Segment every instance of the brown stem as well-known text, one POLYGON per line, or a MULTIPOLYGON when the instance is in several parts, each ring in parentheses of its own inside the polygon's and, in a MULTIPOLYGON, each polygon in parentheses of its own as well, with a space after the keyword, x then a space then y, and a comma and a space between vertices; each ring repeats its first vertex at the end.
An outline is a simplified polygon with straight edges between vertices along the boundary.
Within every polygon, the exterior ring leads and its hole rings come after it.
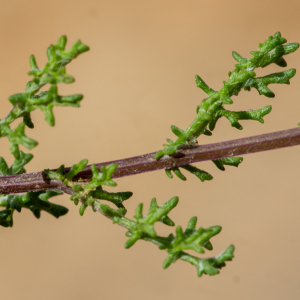
MULTIPOLYGON (((300 145, 300 128, 294 128, 288 130, 275 132, 251 137, 211 144, 196 146, 190 148, 182 149, 172 156, 165 156, 158 160, 153 159, 156 152, 120 160, 113 161, 96 164, 97 168, 113 163, 119 164, 112 177, 115 178, 143 173, 146 172, 174 167, 202 161, 212 160, 246 154, 293 146, 300 145)), ((61 190, 67 193, 71 192, 59 181, 46 179, 45 174, 42 170, 41 172, 37 172, 18 175, 0 177, 0 194, 6 194, 53 189, 61 190)), ((80 179, 86 181, 90 180, 92 176, 90 166, 86 166, 81 172, 74 177, 74 181, 80 179)), ((64 172, 68 172, 70 168, 66 168, 64 172)))

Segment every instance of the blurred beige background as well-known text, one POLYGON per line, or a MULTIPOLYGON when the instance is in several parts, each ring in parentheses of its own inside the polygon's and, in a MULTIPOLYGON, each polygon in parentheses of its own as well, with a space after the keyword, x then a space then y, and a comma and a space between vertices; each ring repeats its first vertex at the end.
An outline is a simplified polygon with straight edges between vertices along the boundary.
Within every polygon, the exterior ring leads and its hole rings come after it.
MULTIPOLYGON (((39 140, 39 146, 33 150, 35 158, 26 169, 30 172, 57 167, 64 163, 67 167, 86 157, 92 163, 129 157, 159 150, 167 137, 174 138, 169 125, 186 128, 194 117, 196 107, 206 95, 195 86, 194 77, 198 73, 213 89, 219 89, 235 63, 231 55, 233 49, 245 57, 270 35, 278 31, 290 42, 300 42, 299 0, 266 0, 240 1, 236 0, 136 1, 116 1, 2 0, 0 12, 1 53, 0 58, 1 118, 10 110, 9 95, 23 91, 29 78, 28 55, 35 53, 39 67, 46 62, 46 48, 64 33, 69 37, 68 47, 79 38, 92 49, 74 61, 66 70, 77 79, 73 85, 60 87, 61 94, 83 93, 85 97, 80 108, 55 108, 56 126, 50 129, 40 111, 33 112, 34 130, 26 130, 29 137, 39 140)), ((123 249, 126 238, 124 230, 88 209, 83 218, 66 195, 54 200, 70 208, 70 212, 58 220, 44 213, 39 221, 27 210, 15 215, 15 226, 10 229, 1 228, 1 268, 0 283, 1 299, 45 299, 91 299, 204 299, 209 300, 224 299, 300 299, 299 256, 300 243, 299 222, 300 199, 299 194, 299 147, 264 153, 248 155, 238 169, 228 167, 226 172, 220 172, 210 161, 196 165, 214 175, 214 180, 203 183, 189 175, 187 182, 168 179, 162 171, 119 179, 116 191, 133 191, 134 197, 127 202, 128 216, 132 216, 138 203, 144 202, 146 209, 154 196, 160 205, 176 194, 180 199, 179 205, 171 214, 177 225, 185 225, 191 216, 198 215, 198 226, 222 225, 223 229, 220 235, 213 239, 214 250, 202 257, 216 255, 232 243, 236 246, 235 258, 218 276, 197 278, 195 267, 180 261, 163 271, 162 263, 167 254, 149 243, 139 242, 129 250, 123 249)), ((231 128, 227 119, 219 121, 212 137, 200 137, 199 143, 216 142, 295 127, 300 120, 299 88, 300 78, 298 73, 290 85, 272 86, 277 98, 269 99, 258 95, 257 91, 242 92, 230 109, 235 110, 256 109, 272 103, 273 112, 265 118, 265 124, 243 121, 244 131, 231 128)), ((300 69, 300 51, 287 57, 288 67, 300 69)), ((1 156, 12 162, 6 139, 1 139, 1 156)), ((256 72, 261 75, 281 70, 274 66, 256 72)), ((161 234, 167 234, 174 228, 156 227, 161 234)))

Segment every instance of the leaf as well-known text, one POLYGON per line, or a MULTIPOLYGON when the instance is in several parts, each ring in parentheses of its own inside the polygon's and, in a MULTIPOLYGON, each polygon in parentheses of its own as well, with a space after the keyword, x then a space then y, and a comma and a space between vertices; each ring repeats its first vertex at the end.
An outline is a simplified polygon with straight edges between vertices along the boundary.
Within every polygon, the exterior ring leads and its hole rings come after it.
POLYGON ((177 127, 173 125, 171 127, 172 132, 178 137, 180 137, 185 131, 180 129, 177 127))
POLYGON ((223 171, 225 170, 225 169, 224 165, 228 165, 238 167, 239 165, 243 160, 243 158, 241 157, 227 157, 229 158, 224 158, 212 161, 217 167, 219 169, 223 171))
POLYGON ((65 179, 69 180, 71 179, 81 171, 83 170, 88 163, 88 160, 86 159, 81 160, 78 164, 74 164, 68 173, 64 175, 65 179))
POLYGON ((195 79, 197 87, 201 88, 207 95, 211 95, 217 92, 215 91, 211 88, 197 75, 196 74, 195 79))
POLYGON ((137 221, 135 223, 134 228, 131 229, 129 233, 130 239, 125 243, 125 248, 129 248, 139 239, 144 238, 144 236, 148 236, 152 238, 156 238, 156 234, 153 224, 159 221, 167 225, 172 226, 175 224, 169 217, 166 219, 168 213, 177 205, 178 201, 178 197, 173 197, 161 206, 158 206, 155 198, 152 199, 149 210, 147 215, 143 217, 142 212, 143 204, 139 204, 136 210, 135 217, 137 221))
POLYGON ((188 165, 184 165, 180 167, 188 171, 194 175, 202 181, 200 182, 203 182, 207 180, 212 180, 213 178, 210 174, 202 170, 201 170, 194 166, 188 165))
POLYGON ((61 191, 41 191, 37 192, 29 192, 25 194, 9 195, 0 195, 0 202, 1 206, 5 206, 7 209, 0 211, 0 225, 6 227, 12 227, 13 223, 13 215, 14 209, 21 213, 21 209, 24 208, 31 210, 36 218, 40 218, 41 211, 44 211, 52 215, 57 218, 64 215, 68 212, 68 209, 60 205, 55 204, 48 201, 49 198, 62 194, 61 191))
POLYGON ((96 188, 96 190, 91 191, 91 196, 97 199, 100 199, 109 201, 113 203, 119 208, 124 208, 123 202, 131 197, 133 193, 131 192, 125 192, 111 193, 103 190, 101 186, 100 186, 96 188))
POLYGON ((26 171, 24 168, 24 166, 30 162, 32 160, 33 156, 34 155, 30 154, 31 153, 26 154, 22 151, 20 151, 19 159, 16 159, 10 169, 10 174, 8 175, 14 175, 26 173, 26 171))
POLYGON ((257 110, 252 110, 235 112, 227 110, 222 107, 218 109, 215 119, 210 122, 209 126, 210 130, 213 130, 216 122, 219 118, 223 116, 227 118, 231 124, 231 126, 236 128, 240 130, 244 129, 243 128, 238 121, 241 120, 255 120, 261 122, 259 123, 264 123, 263 117, 271 112, 272 108, 271 106, 266 106, 262 108, 257 110))
POLYGON ((34 129, 34 124, 32 122, 31 117, 29 112, 26 112, 23 117, 23 121, 26 126, 32 129, 33 127, 34 129))
POLYGON ((85 187, 85 189, 92 189, 96 188, 101 185, 114 186, 118 185, 111 179, 111 177, 113 173, 116 169, 117 168, 117 164, 114 163, 106 166, 102 166, 101 169, 102 173, 100 173, 96 166, 93 164, 91 167, 93 175, 92 179, 85 187))
POLYGON ((233 254, 234 250, 234 246, 230 245, 226 250, 216 257, 215 258, 205 259, 196 259, 194 264, 196 265, 198 275, 200 278, 203 274, 207 274, 211 276, 219 273, 219 269, 220 269, 226 265, 225 262, 227 261, 231 261, 234 256, 233 254))
POLYGON ((23 122, 19 124, 15 130, 11 132, 11 133, 8 137, 11 145, 12 144, 21 144, 26 147, 26 148, 31 149, 36 146, 37 146, 38 143, 34 140, 29 138, 25 135, 25 122, 24 124, 23 122))
POLYGON ((15 159, 15 160, 12 166, 9 168, 6 162, 3 157, 0 157, 0 176, 4 176, 21 174, 26 172, 26 169, 25 171, 24 166, 32 160, 33 156, 32 154, 26 154, 22 151, 19 151, 19 156, 18 154, 19 159, 15 159))
POLYGON ((3 157, 0 157, 0 176, 3 176, 10 175, 10 171, 6 162, 3 157))
POLYGON ((244 89, 248 90, 252 87, 254 87, 258 91, 260 95, 264 95, 264 96, 273 98, 275 95, 268 87, 269 84, 275 84, 273 83, 284 84, 290 84, 290 79, 295 76, 296 72, 296 70, 294 69, 291 69, 278 73, 271 74, 263 77, 253 78, 250 80, 246 82, 244 89))

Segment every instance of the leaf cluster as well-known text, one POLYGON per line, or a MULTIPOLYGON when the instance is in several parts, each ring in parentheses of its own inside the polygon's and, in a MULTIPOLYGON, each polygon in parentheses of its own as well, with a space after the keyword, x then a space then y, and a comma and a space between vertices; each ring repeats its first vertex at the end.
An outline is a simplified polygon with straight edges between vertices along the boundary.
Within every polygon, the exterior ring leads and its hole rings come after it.
MULTIPOLYGON (((248 59, 243 57, 236 52, 232 52, 233 57, 238 63, 233 71, 228 73, 229 79, 223 82, 223 87, 218 91, 211 88, 197 75, 195 76, 196 85, 206 93, 208 97, 203 100, 196 110, 196 117, 189 127, 185 131, 173 125, 171 127, 172 132, 177 136, 177 140, 174 141, 167 139, 168 144, 164 144, 164 149, 156 153, 155 158, 158 159, 165 155, 173 155, 183 148, 191 147, 197 143, 197 138, 202 134, 210 136, 218 120, 223 116, 230 122, 231 126, 240 130, 244 127, 238 122, 241 120, 254 120, 264 124, 263 117, 271 112, 271 106, 269 105, 257 110, 237 111, 231 111, 224 108, 224 105, 229 105, 233 103, 231 96, 237 96, 242 89, 249 91, 253 88, 257 90, 259 94, 271 98, 276 95, 267 87, 271 84, 290 84, 290 80, 296 73, 296 69, 290 69, 282 72, 270 74, 262 77, 256 77, 256 73, 253 70, 260 67, 263 68, 273 63, 285 68, 287 64, 283 56, 291 53, 297 50, 299 46, 298 42, 282 45, 287 42, 286 39, 282 38, 280 33, 276 32, 273 36, 268 37, 264 43, 260 44, 257 51, 252 51, 253 58, 248 59)), ((197 176, 201 181, 213 179, 209 176, 202 171, 194 167, 181 166, 185 169, 197 176)), ((172 178, 171 170, 181 179, 185 181, 185 177, 177 167, 166 170, 168 177, 172 178)), ((236 157, 234 165, 237 166, 241 162, 242 158, 236 157)), ((218 162, 214 161, 215 164, 221 166, 224 162, 218 162)))
POLYGON ((33 213, 35 217, 39 219, 42 211, 44 211, 52 215, 57 218, 66 214, 69 211, 66 207, 52 203, 48 199, 55 196, 63 194, 62 192, 55 190, 56 191, 47 190, 46 192, 42 191, 34 192, 29 192, 24 194, 8 195, 0 195, 0 206, 5 207, 5 209, 0 212, 0 225, 4 227, 13 227, 13 215, 14 211, 21 212, 22 208, 27 208, 33 213))
POLYGON ((33 80, 29 81, 26 86, 25 92, 15 94, 10 96, 9 100, 13 106, 8 115, 0 121, 0 138, 5 136, 9 139, 11 152, 19 160, 19 144, 31 149, 37 145, 36 141, 30 138, 25 135, 25 126, 31 128, 35 127, 31 119, 31 112, 36 109, 41 110, 44 114, 46 120, 50 126, 54 126, 55 122, 53 111, 53 106, 73 106, 78 107, 84 95, 77 94, 66 96, 59 96, 57 83, 70 83, 74 82, 74 78, 70 75, 66 73, 66 65, 80 54, 90 49, 78 40, 70 49, 66 50, 65 48, 67 40, 66 36, 62 36, 58 41, 56 45, 51 45, 47 50, 47 55, 48 61, 43 68, 40 69, 37 64, 34 55, 31 55, 29 60, 31 68, 28 74, 34 76, 33 80), (22 116, 23 120, 14 130, 9 126, 13 121, 22 116), (50 85, 49 90, 38 93, 42 87, 48 84, 50 85))
POLYGON ((160 222, 168 226, 174 226, 175 224, 168 215, 171 210, 178 204, 178 197, 173 197, 161 206, 158 205, 155 198, 152 199, 147 215, 143 216, 143 203, 139 204, 135 212, 134 220, 124 217, 127 211, 122 203, 133 195, 131 192, 110 193, 103 190, 102 185, 116 186, 116 183, 110 178, 117 167, 116 163, 106 166, 102 166, 100 173, 95 165, 91 165, 93 175, 92 179, 89 183, 81 182, 80 179, 72 182, 72 178, 85 168, 88 162, 87 160, 83 160, 73 166, 65 175, 63 164, 57 171, 45 170, 48 179, 55 180, 60 180, 64 184, 72 188, 74 192, 70 199, 77 205, 80 201, 81 205, 79 211, 82 216, 87 207, 91 206, 94 211, 98 211, 109 218, 115 223, 120 225, 127 229, 126 236, 130 238, 125 242, 125 248, 129 248, 135 244, 138 240, 150 241, 169 253, 163 265, 164 269, 179 259, 187 261, 196 266, 198 272, 198 276, 205 274, 213 275, 218 273, 220 268, 224 266, 225 262, 233 258, 233 246, 231 246, 221 254, 215 258, 201 259, 184 252, 184 250, 193 250, 198 253, 204 253, 204 248, 208 250, 212 250, 212 246, 210 239, 221 231, 221 226, 215 226, 205 229, 202 228, 196 229, 197 217, 192 217, 184 233, 179 225, 176 229, 176 235, 171 234, 167 237, 158 236, 154 227, 156 222, 160 222), (101 203, 99 200, 106 200, 114 204, 118 208, 113 208, 106 204, 101 203))
POLYGON ((48 179, 54 179, 62 181, 64 185, 71 187, 74 191, 73 196, 72 194, 71 199, 77 206, 80 201, 81 204, 79 212, 82 217, 86 208, 95 204, 95 199, 100 199, 108 201, 112 203, 119 208, 119 210, 124 216, 126 212, 123 202, 128 199, 132 196, 132 192, 127 192, 111 193, 103 190, 102 185, 113 187, 117 184, 111 179, 112 173, 116 170, 117 166, 116 164, 111 164, 107 166, 101 166, 101 172, 99 172, 98 168, 92 163, 91 168, 93 175, 92 180, 87 183, 78 181, 74 182, 72 181, 73 177, 77 175, 81 171, 85 168, 89 161, 85 159, 76 164, 74 164, 70 170, 64 175, 64 165, 60 166, 57 171, 52 171, 48 169, 44 171, 48 179))
POLYGON ((233 245, 229 246, 226 250, 216 257, 207 259, 196 257, 185 252, 187 250, 192 250, 198 253, 202 254, 206 251, 203 249, 212 250, 213 248, 210 239, 221 231, 221 226, 213 226, 205 229, 200 227, 201 228, 196 229, 197 217, 192 217, 188 223, 186 230, 184 232, 181 226, 177 226, 175 236, 172 234, 166 237, 158 236, 154 228, 154 224, 157 222, 161 222, 169 226, 173 226, 176 224, 168 217, 168 213, 178 204, 178 197, 173 197, 161 206, 158 206, 155 198, 152 199, 148 213, 145 217, 142 213, 143 204, 139 204, 136 210, 135 217, 136 221, 130 223, 131 227, 126 234, 129 238, 125 244, 125 248, 129 248, 139 240, 149 241, 157 245, 162 250, 166 250, 168 255, 163 264, 163 268, 167 268, 178 260, 186 261, 194 265, 197 269, 197 273, 200 278, 203 274, 214 275, 219 273, 219 269, 225 266, 225 261, 230 261, 233 257, 234 247, 233 245))

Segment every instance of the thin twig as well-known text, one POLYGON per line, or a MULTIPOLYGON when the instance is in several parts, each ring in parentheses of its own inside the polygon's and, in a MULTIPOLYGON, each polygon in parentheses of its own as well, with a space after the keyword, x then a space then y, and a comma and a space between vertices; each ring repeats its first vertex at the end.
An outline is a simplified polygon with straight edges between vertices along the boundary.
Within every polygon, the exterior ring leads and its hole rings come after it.
POLYGON ((2 123, 7 119, 8 119, 11 113, 15 108, 15 106, 12 106, 12 107, 5 117, 2 119, 1 118, 1 123, 2 123))
MULTIPOLYGON (((193 163, 203 161, 221 159, 219 158, 229 157, 287 147, 300 145, 300 127, 261 135, 234 140, 211 144, 189 147, 191 148, 182 149, 172 156, 165 156, 158 160, 153 159, 156 152, 120 160, 113 161, 96 164, 97 167, 105 166, 111 163, 115 163, 119 165, 112 177, 115 178, 133 175, 156 170, 169 168, 193 163)), ((0 177, 0 194, 6 194, 53 189, 61 190, 68 193, 65 186, 59 181, 55 180, 48 180, 43 171, 39 172, 29 173, 18 175, 0 177)), ((90 166, 86 166, 81 172, 72 179, 77 180, 89 181, 92 176, 90 166)), ((66 168, 64 172, 68 172, 70 168, 66 168)))

